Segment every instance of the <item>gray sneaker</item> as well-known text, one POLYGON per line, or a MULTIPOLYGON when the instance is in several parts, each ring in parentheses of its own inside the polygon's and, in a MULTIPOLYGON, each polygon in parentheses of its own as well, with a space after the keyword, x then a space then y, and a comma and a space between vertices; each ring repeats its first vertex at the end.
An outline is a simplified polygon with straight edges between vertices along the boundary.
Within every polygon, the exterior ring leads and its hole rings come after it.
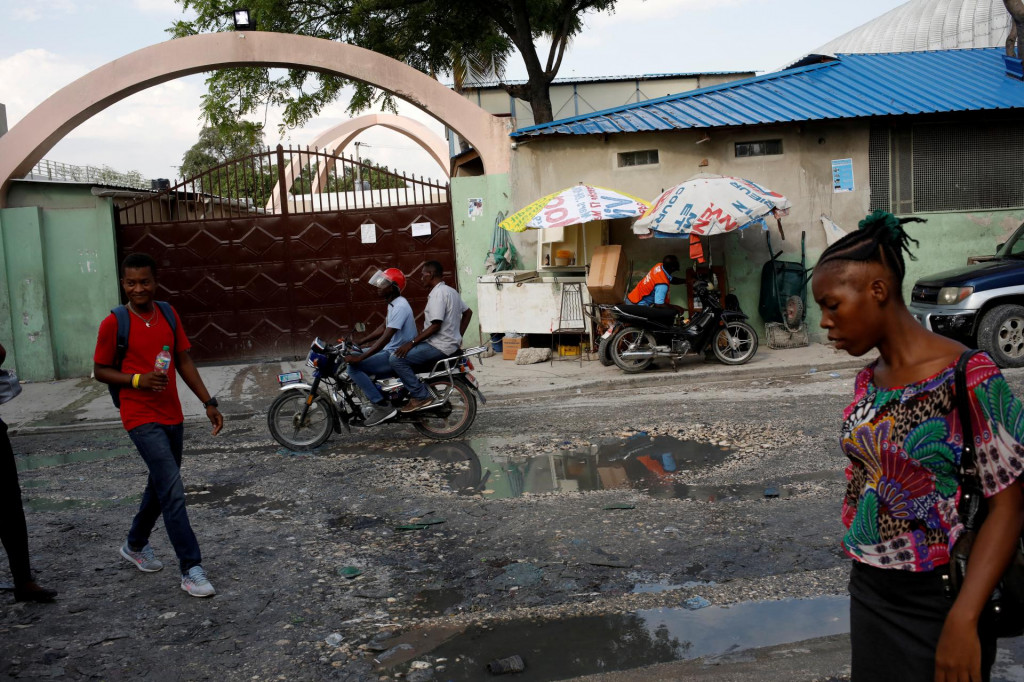
POLYGON ((379 406, 371 403, 363 407, 364 422, 365 426, 374 426, 394 417, 398 412, 397 408, 390 406, 379 406))
POLYGON ((192 596, 197 597, 209 597, 215 595, 215 589, 208 579, 202 566, 193 566, 187 573, 182 575, 181 582, 181 589, 187 592, 192 596))
POLYGON ((144 572, 153 572, 160 571, 163 567, 162 562, 157 559, 151 546, 147 543, 141 550, 137 551, 131 550, 126 540, 120 550, 121 556, 133 563, 138 569, 144 572))

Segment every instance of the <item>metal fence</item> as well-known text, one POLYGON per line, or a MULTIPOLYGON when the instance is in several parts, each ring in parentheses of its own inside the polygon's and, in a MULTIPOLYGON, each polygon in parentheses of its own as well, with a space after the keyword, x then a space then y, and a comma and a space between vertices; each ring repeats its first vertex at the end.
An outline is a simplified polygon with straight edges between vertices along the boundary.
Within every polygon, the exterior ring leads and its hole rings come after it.
POLYGON ((74 182, 91 183, 138 189, 151 189, 151 181, 137 172, 122 173, 105 166, 100 167, 75 165, 43 159, 37 163, 24 179, 66 182, 74 182))

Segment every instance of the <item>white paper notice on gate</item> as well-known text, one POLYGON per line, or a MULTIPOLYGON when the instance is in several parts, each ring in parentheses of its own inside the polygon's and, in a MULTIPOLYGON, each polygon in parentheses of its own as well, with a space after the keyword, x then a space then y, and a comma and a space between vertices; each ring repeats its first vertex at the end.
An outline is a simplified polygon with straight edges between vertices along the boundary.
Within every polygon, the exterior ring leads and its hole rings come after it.
POLYGON ((411 225, 413 237, 430 236, 431 234, 431 222, 418 222, 411 225))
POLYGON ((363 244, 376 243, 376 225, 372 223, 361 224, 361 241, 363 244))

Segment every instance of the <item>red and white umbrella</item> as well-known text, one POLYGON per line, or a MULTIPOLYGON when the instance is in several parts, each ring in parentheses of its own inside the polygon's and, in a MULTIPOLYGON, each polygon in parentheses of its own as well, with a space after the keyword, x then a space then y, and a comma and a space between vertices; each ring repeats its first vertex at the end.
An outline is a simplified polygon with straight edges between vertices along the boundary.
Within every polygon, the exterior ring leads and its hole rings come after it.
POLYGON ((633 226, 634 233, 644 236, 688 237, 692 235, 707 236, 743 229, 753 224, 765 225, 764 221, 768 214, 776 218, 781 233, 781 217, 788 214, 791 204, 786 197, 749 180, 735 177, 702 174, 666 190, 653 201, 651 207, 633 226))

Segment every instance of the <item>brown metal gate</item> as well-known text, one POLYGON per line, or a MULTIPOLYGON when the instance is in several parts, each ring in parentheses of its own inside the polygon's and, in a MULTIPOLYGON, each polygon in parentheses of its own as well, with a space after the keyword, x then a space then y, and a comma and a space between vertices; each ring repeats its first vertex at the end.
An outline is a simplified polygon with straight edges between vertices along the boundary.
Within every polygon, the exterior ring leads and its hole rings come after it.
POLYGON ((231 162, 119 210, 117 234, 119 257, 135 251, 149 253, 158 262, 158 298, 169 300, 177 309, 193 346, 193 356, 200 361, 232 361, 303 356, 315 336, 332 340, 352 331, 358 321, 371 329, 384 320, 387 308, 365 281, 377 268, 398 267, 408 278, 405 296, 420 315, 428 293, 419 282, 420 265, 431 259, 443 263, 448 283, 455 285, 454 239, 448 186, 382 171, 346 158, 315 151, 279 148, 231 162), (295 159, 305 168, 299 186, 320 191, 291 195, 284 190, 285 166, 295 159), (350 177, 401 186, 369 190, 355 187, 350 177))

